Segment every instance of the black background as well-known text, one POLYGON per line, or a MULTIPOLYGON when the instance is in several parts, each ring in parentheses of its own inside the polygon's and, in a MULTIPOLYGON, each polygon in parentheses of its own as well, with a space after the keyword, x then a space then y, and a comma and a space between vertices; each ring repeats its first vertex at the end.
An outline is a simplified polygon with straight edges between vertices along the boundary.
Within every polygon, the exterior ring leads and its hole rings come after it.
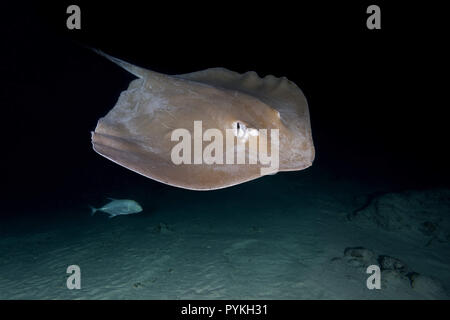
POLYGON ((396 186, 414 188, 448 185, 448 102, 444 95, 448 89, 444 46, 447 38, 442 17, 444 9, 438 5, 375 1, 285 2, 158 2, 154 1, 130 2, 55 1, 50 2, 19 2, 2 6, 1 85, 1 129, 2 215, 8 215, 30 209, 47 210, 83 202, 101 192, 103 197, 106 185, 112 189, 139 186, 155 193, 168 187, 140 176, 101 157, 91 149, 90 134, 98 120, 110 110, 133 76, 86 48, 93 47, 142 67, 170 74, 184 73, 219 66, 240 72, 254 70, 260 75, 286 76, 302 89, 309 103, 316 154, 315 167, 325 167, 337 176, 365 179, 370 176, 386 180, 396 186), (366 7, 371 4, 379 4, 382 14, 382 30, 366 29, 366 7), (77 3, 81 8, 81 30, 67 30, 66 25, 66 7, 77 3))

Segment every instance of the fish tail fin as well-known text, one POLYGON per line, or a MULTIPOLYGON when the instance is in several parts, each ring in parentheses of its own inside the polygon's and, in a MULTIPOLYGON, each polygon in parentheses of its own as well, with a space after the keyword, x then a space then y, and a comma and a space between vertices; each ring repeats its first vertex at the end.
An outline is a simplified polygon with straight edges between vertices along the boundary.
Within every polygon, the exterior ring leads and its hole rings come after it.
POLYGON ((91 209, 91 216, 93 216, 98 209, 95 208, 91 206, 88 207, 91 209))
POLYGON ((127 62, 109 55, 105 53, 100 50, 92 48, 93 51, 102 56, 106 58, 124 69, 134 75, 140 78, 143 78, 149 71, 143 68, 139 67, 127 62))

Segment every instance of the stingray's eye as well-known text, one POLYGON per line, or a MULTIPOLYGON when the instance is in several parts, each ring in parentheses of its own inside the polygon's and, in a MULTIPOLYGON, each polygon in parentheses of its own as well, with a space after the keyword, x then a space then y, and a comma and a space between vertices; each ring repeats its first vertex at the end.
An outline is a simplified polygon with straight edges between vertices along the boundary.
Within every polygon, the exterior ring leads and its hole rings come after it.
POLYGON ((237 121, 233 123, 234 135, 239 138, 243 140, 247 140, 250 134, 252 136, 257 136, 258 134, 258 129, 248 128, 247 125, 241 121, 237 121))
POLYGON ((245 137, 246 133, 247 129, 246 131, 246 127, 245 125, 240 123, 241 122, 237 122, 237 136, 241 138, 245 137))
POLYGON ((246 136, 248 136, 247 129, 246 125, 243 122, 239 121, 235 121, 237 122, 233 123, 233 127, 235 136, 239 138, 246 138, 246 136))

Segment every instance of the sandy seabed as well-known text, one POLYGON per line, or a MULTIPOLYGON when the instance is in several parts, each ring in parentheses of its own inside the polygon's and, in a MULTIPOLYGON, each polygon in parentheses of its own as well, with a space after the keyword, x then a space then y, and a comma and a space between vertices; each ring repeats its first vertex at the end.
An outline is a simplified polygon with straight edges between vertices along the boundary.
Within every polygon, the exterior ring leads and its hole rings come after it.
MULTIPOLYGON (((439 202, 433 212, 435 220, 422 222, 408 216, 408 202, 417 209, 417 203, 411 203, 411 196, 399 200, 398 209, 392 203, 382 206, 384 198, 367 196, 375 194, 377 190, 352 181, 331 180, 324 177, 320 180, 314 174, 305 172, 294 179, 287 174, 280 174, 215 193, 189 192, 173 189, 153 200, 150 193, 147 201, 160 203, 154 209, 150 209, 138 214, 107 219, 107 215, 99 213, 91 217, 86 203, 86 210, 69 209, 51 218, 36 218, 25 227, 22 222, 10 221, 3 223, 0 235, 0 299, 448 299, 450 284, 450 255, 447 224, 443 223, 449 216, 448 208, 439 202), (381 290, 369 290, 366 285, 368 264, 381 265, 381 290), (81 290, 67 290, 66 283, 68 276, 66 270, 69 265, 78 265, 81 270, 81 290), (379 221, 389 221, 393 211, 396 224, 387 226, 379 221), (415 222, 430 227, 425 231, 414 227, 415 222), (371 214, 378 215, 378 220, 371 220, 371 214), (383 257, 395 262, 389 264, 383 257), (362 216, 353 220, 355 214, 362 216)), ((426 203, 424 211, 434 204, 426 203)), ((129 199, 134 198, 130 190, 129 199)))

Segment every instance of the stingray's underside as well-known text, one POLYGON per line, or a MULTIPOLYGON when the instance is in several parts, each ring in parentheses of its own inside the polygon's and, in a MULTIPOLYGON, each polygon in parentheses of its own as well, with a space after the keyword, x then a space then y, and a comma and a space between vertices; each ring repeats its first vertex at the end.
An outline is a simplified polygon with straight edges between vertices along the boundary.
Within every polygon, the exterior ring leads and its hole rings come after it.
POLYGON ((161 74, 137 67, 108 56, 112 60, 141 78, 131 82, 129 88, 121 94, 117 103, 107 115, 99 120, 96 128, 92 135, 92 141, 94 150, 112 161, 149 178, 174 186, 196 190, 209 190, 223 188, 258 178, 262 176, 262 168, 266 168, 266 174, 280 171, 301 170, 311 165, 314 158, 314 149, 311 134, 308 108, 304 95, 297 86, 285 78, 277 78, 270 76, 261 79, 253 72, 240 74, 221 68, 215 68, 183 75, 171 76, 161 74), (182 128, 191 133, 190 144, 194 153, 195 137, 201 137, 200 146, 202 152, 216 137, 207 142, 203 135, 207 129, 216 129, 222 133, 223 140, 222 147, 223 153, 236 152, 238 138, 233 136, 234 144, 231 149, 226 143, 227 130, 237 126, 242 128, 267 129, 267 139, 268 153, 275 152, 279 153, 279 163, 276 167, 258 162, 250 164, 249 158, 256 155, 250 151, 248 140, 245 144, 246 164, 226 164, 225 157, 222 163, 207 164, 206 161, 175 164, 172 157, 172 149, 182 140, 172 141, 171 136, 174 130, 182 128), (270 133, 272 129, 279 129, 279 144, 273 147, 270 133), (201 122, 201 134, 194 130, 194 122, 201 122))

